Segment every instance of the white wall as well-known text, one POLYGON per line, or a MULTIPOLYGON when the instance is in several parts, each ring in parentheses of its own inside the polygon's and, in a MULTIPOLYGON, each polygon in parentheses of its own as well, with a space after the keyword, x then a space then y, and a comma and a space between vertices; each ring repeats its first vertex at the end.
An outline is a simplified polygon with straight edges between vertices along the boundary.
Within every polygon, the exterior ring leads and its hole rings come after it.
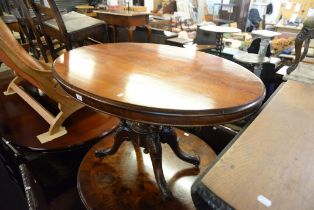
POLYGON ((144 0, 144 5, 147 9, 147 11, 152 11, 154 8, 154 1, 152 0, 144 0))

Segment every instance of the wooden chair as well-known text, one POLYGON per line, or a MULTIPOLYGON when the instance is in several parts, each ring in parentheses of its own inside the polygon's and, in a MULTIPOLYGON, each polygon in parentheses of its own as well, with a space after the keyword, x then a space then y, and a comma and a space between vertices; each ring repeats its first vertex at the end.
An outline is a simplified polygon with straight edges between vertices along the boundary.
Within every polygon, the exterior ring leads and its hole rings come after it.
POLYGON ((53 57, 56 57, 53 47, 51 43, 51 38, 55 38, 64 43, 67 50, 71 50, 73 47, 73 43, 77 43, 81 46, 85 40, 97 40, 103 42, 105 37, 106 27, 105 22, 76 12, 72 12, 62 15, 60 13, 54 0, 47 0, 49 4, 50 8, 49 8, 37 3, 35 3, 31 0, 27 0, 30 4, 35 12, 40 22, 51 50, 53 57), (51 18, 50 20, 44 21, 42 19, 42 13, 51 18))
POLYGON ((11 8, 11 12, 14 14, 18 21, 25 34, 29 44, 31 50, 36 58, 40 59, 41 54, 46 64, 48 61, 48 57, 46 51, 48 47, 43 43, 47 43, 45 41, 43 42, 44 38, 42 34, 39 29, 38 23, 38 19, 34 17, 32 17, 29 11, 29 7, 28 4, 26 4, 25 0, 13 0, 13 8, 11 8))
POLYGON ((16 73, 16 77, 11 81, 5 94, 8 95, 16 93, 21 97, 50 124, 49 131, 38 136, 39 140, 43 142, 59 137, 66 134, 66 129, 61 124, 73 113, 83 107, 83 105, 67 95, 54 79, 51 72, 50 67, 41 64, 31 57, 17 42, 9 29, 1 19, 0 22, 0 60, 12 69, 16 73), (50 98, 58 103, 59 113, 55 116, 53 115, 34 99, 25 92, 19 85, 24 79, 43 92, 50 98))

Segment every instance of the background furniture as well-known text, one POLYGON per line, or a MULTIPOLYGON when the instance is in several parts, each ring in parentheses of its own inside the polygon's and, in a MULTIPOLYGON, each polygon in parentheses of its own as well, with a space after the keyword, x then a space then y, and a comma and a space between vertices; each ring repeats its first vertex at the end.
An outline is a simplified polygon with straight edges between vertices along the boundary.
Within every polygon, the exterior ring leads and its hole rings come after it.
POLYGON ((228 146, 215 164, 209 167, 207 171, 192 185, 192 194, 193 200, 198 209, 217 208, 225 208, 232 207, 236 209, 311 209, 314 204, 312 199, 314 182, 313 169, 311 162, 314 158, 312 151, 314 146, 312 139, 312 134, 314 111, 313 113, 314 100, 313 96, 314 86, 292 81, 287 81, 279 90, 266 105, 249 126, 235 139, 228 146))
MULTIPOLYGON (((79 165, 84 155, 93 144, 114 130, 120 121, 116 118, 110 117, 106 115, 98 113, 86 107, 70 116, 65 123, 68 133, 65 135, 42 145, 38 140, 36 136, 48 130, 49 126, 40 115, 39 115, 20 97, 17 95, 6 96, 0 93, 0 165, 5 167, 6 173, 1 170, 0 174, 8 173, 11 182, 4 183, 4 179, 0 179, 1 189, 0 193, 1 197, 0 200, 4 201, 3 198, 7 198, 2 204, 2 209, 23 209, 21 208, 14 208, 15 202, 19 202, 24 205, 33 200, 20 200, 26 195, 15 196, 8 198, 11 193, 12 195, 18 186, 29 193, 33 193, 35 201, 42 201, 53 209, 84 209, 79 207, 80 201, 76 188, 76 178, 79 165), (23 164, 27 167, 39 186, 44 191, 36 195, 36 188, 30 188, 26 186, 21 178, 22 174, 19 166, 23 164), (9 189, 4 191, 9 183, 9 189), (11 208, 6 208, 7 204, 11 208)), ((46 108, 55 113, 56 109, 55 102, 51 100, 45 95, 41 95, 33 86, 26 82, 22 82, 23 89, 30 95, 38 100, 46 108)), ((13 72, 9 70, 4 72, 0 72, 0 91, 4 91, 14 76, 13 72)), ((37 204, 35 209, 48 209, 37 204)))
POLYGON ((51 39, 55 38, 64 43, 67 50, 71 50, 73 48, 72 44, 77 43, 81 46, 83 45, 83 41, 93 38, 99 41, 104 42, 106 33, 106 26, 104 22, 87 16, 79 13, 73 12, 61 15, 54 1, 55 0, 48 0, 50 8, 44 6, 38 3, 30 2, 36 15, 40 22, 44 32, 46 38, 51 50, 53 58, 57 57, 52 44, 51 39), (42 13, 53 19, 45 20, 47 21, 42 20, 42 13))
MULTIPOLYGON (((276 32, 265 30, 254 30, 256 31, 252 31, 252 36, 253 34, 256 38, 260 38, 261 39, 258 54, 261 57, 265 57, 265 56, 267 52, 268 46, 270 45, 271 39, 275 37, 280 35, 282 33, 276 32)), ((260 75, 262 70, 262 66, 260 65, 256 65, 254 68, 254 73, 259 76, 260 75)))
POLYGON ((216 33, 216 52, 218 56, 221 54, 223 47, 223 34, 226 33, 237 33, 241 32, 241 30, 237 28, 227 27, 218 26, 212 25, 207 25, 205 26, 201 26, 200 29, 205 31, 212 32, 216 33))
POLYGON ((49 67, 42 65, 31 57, 16 41, 10 31, 0 19, 0 59, 16 73, 16 77, 11 81, 5 94, 10 95, 16 93, 28 103, 50 126, 47 132, 38 136, 39 140, 43 143, 59 137, 68 133, 62 125, 65 120, 72 114, 83 107, 83 105, 69 97, 55 82, 53 78, 49 67), (57 111, 54 113, 48 110, 37 100, 25 91, 25 89, 19 86, 25 81, 27 81, 57 103, 57 111))
POLYGON ((118 44, 95 45, 72 50, 62 55, 54 63, 54 75, 67 92, 82 102, 102 111, 121 117, 122 121, 118 130, 115 135, 115 142, 112 148, 96 151, 96 156, 101 157, 116 153, 122 143, 126 140, 131 140, 136 147, 142 147, 150 154, 157 182, 163 197, 168 198, 172 195, 167 186, 162 169, 161 148, 161 143, 168 143, 176 155, 182 160, 199 166, 199 158, 187 154, 179 149, 176 133, 169 125, 184 126, 194 126, 225 123, 241 119, 248 116, 258 108, 264 97, 264 87, 261 81, 250 72, 236 64, 218 57, 199 52, 191 52, 182 48, 152 44, 120 43, 118 44), (81 61, 85 54, 91 55, 89 61, 95 64, 86 69, 87 74, 80 74, 81 64, 71 65, 71 61, 81 61), (141 57, 141 63, 137 59, 141 57))
POLYGON ((97 18, 104 21, 109 25, 110 25, 113 31, 113 42, 116 42, 117 38, 115 37, 117 36, 116 27, 126 27, 128 32, 128 41, 131 42, 133 41, 133 33, 137 26, 143 26, 147 28, 147 41, 150 42, 151 36, 151 28, 149 25, 149 13, 145 12, 122 11, 112 12, 110 11, 98 10, 93 11, 97 14, 97 18))
POLYGON ((8 95, 16 93, 21 97, 41 115, 50 125, 49 131, 37 137, 43 142, 51 140, 60 136, 66 134, 66 129, 62 125, 62 124, 66 118, 76 111, 83 107, 83 106, 67 96, 65 92, 58 86, 56 86, 49 67, 42 65, 31 57, 16 41, 11 32, 0 19, 0 29, 1 27, 0 36, 1 37, 0 44, 0 59, 18 75, 11 81, 5 94, 8 95), (57 102, 59 110, 58 114, 55 116, 41 105, 33 98, 26 93, 19 85, 24 80, 26 80, 49 96, 49 97, 57 102))
POLYGON ((243 31, 245 31, 247 22, 248 14, 249 7, 251 2, 250 0, 243 0, 239 1, 235 0, 236 1, 230 1, 230 3, 228 4, 223 3, 223 1, 214 4, 214 21, 220 23, 218 24, 225 23, 237 22, 238 28, 242 30, 243 31))
POLYGON ((39 27, 39 21, 33 16, 31 16, 29 5, 27 1, 25 0, 14 0, 14 8, 11 8, 11 12, 14 14, 18 21, 20 26, 22 29, 26 37, 31 51, 37 59, 40 59, 41 54, 46 64, 48 61, 48 57, 46 51, 48 47, 46 43, 42 34, 42 32, 39 27))
POLYGON ((223 0, 221 0, 221 3, 214 3, 213 8, 213 15, 214 13, 213 21, 219 25, 225 24, 229 24, 233 22, 236 22, 237 10, 237 2, 235 1, 231 1, 234 3, 228 3, 230 4, 223 3, 223 0))

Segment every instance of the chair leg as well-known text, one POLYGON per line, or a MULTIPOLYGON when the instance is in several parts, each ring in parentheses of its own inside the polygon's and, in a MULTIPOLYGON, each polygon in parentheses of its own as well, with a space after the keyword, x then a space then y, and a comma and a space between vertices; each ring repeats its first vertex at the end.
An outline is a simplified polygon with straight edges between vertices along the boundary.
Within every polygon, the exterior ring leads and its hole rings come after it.
POLYGON ((58 57, 54 48, 52 41, 50 37, 46 35, 44 35, 46 41, 50 52, 51 56, 53 60, 57 58, 58 57))
POLYGON ((78 110, 84 107, 84 105, 83 104, 79 104, 71 106, 70 105, 64 106, 60 104, 58 104, 60 112, 58 114, 50 124, 50 126, 48 132, 38 135, 37 137, 41 143, 43 143, 47 142, 64 135, 67 133, 66 129, 62 125, 67 118, 72 114, 78 110))

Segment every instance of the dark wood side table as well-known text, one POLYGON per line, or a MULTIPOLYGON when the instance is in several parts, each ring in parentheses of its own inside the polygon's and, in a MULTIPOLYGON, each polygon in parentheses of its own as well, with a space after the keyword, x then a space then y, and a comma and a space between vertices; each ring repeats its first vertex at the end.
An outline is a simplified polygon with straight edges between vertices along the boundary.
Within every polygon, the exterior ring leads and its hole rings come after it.
POLYGON ((97 18, 106 22, 113 30, 113 42, 116 42, 116 27, 126 27, 128 31, 128 41, 131 42, 133 41, 133 33, 137 26, 142 26, 146 27, 148 31, 147 34, 147 38, 148 42, 150 42, 151 36, 151 27, 149 24, 149 13, 147 12, 122 11, 115 11, 96 10, 94 11, 97 15, 97 18))
POLYGON ((164 45, 131 43, 120 43, 116 44, 110 44, 87 46, 67 52, 54 61, 53 68, 53 73, 58 81, 68 93, 83 103, 98 110, 120 117, 122 122, 115 135, 115 140, 112 148, 96 151, 96 156, 101 157, 115 153, 123 142, 130 140, 137 147, 144 147, 144 152, 150 154, 157 183, 163 196, 167 198, 171 197, 171 193, 167 187, 162 168, 162 154, 161 143, 168 143, 176 155, 182 160, 198 166, 200 162, 199 157, 186 154, 179 148, 177 136, 171 126, 197 126, 230 122, 243 118, 253 113, 261 104, 265 95, 265 89, 262 81, 246 69, 230 61, 201 52, 194 52, 181 48, 164 45))

